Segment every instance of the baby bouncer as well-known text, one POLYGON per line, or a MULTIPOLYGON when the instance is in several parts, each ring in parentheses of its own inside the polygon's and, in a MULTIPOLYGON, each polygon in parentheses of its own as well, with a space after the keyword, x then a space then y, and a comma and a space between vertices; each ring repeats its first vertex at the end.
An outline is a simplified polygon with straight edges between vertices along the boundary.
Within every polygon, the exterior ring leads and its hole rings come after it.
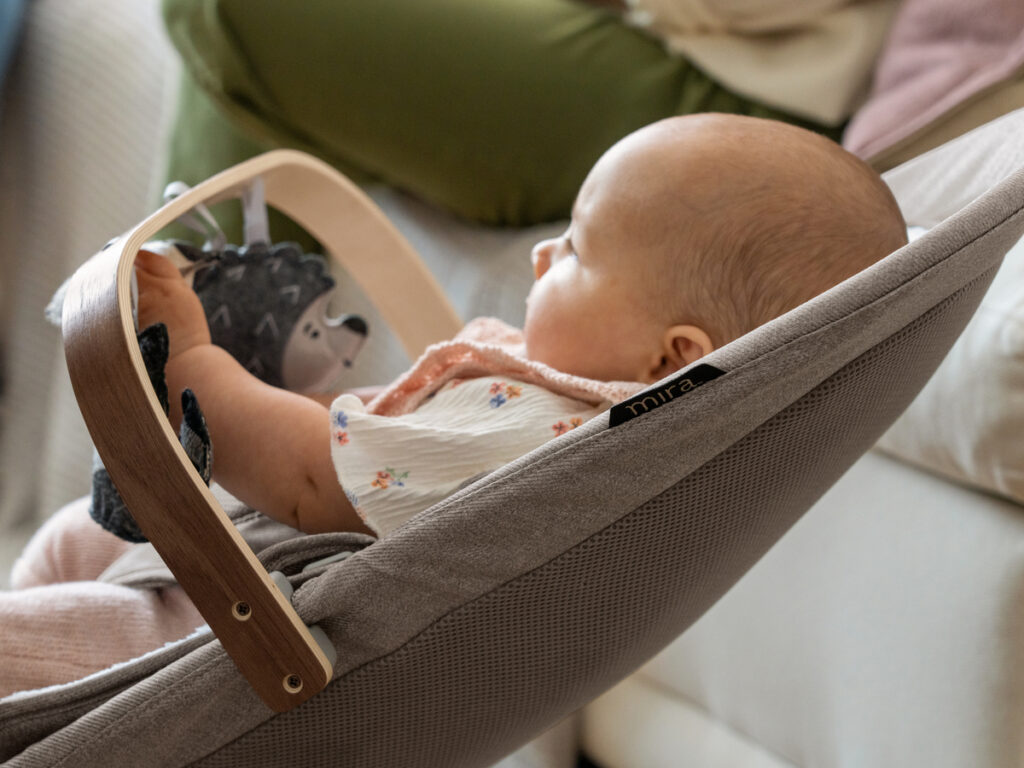
POLYGON ((139 523, 212 627, 142 658, 75 683, 13 697, 0 706, 0 757, 14 767, 55 765, 486 766, 501 758, 624 677, 689 626, 738 580, 879 436, 927 380, 972 314, 1008 248, 1024 234, 1024 171, 994 167, 990 190, 890 257, 585 424, 473 483, 368 547, 366 537, 342 533, 301 536, 244 509, 225 512, 188 461, 148 385, 131 322, 129 282, 134 254, 156 231, 197 204, 240 195, 258 178, 268 201, 311 231, 370 296, 411 355, 458 329, 456 317, 409 247, 361 192, 328 166, 296 152, 279 151, 246 162, 183 194, 92 259, 80 270, 64 307, 67 358, 87 425, 111 475, 139 523))

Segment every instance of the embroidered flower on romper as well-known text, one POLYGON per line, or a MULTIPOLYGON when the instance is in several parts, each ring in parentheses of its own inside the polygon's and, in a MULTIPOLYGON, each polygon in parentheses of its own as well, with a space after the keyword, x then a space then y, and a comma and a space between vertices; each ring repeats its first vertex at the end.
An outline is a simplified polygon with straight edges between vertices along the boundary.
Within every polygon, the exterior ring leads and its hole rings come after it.
POLYGON ((347 427, 348 419, 346 413, 343 411, 337 411, 334 416, 334 422, 336 426, 342 429, 346 429, 347 427))
POLYGON ((569 424, 567 424, 561 420, 552 425, 551 429, 555 432, 555 436, 560 436, 573 429, 577 428, 583 423, 583 419, 580 417, 573 417, 569 419, 569 424))
POLYGON ((490 387, 489 394, 493 395, 489 402, 492 408, 497 408, 503 405, 510 399, 521 396, 522 392, 522 386, 503 382, 493 382, 490 387))
POLYGON ((339 446, 344 446, 348 444, 349 440, 348 435, 346 431, 340 431, 335 434, 335 439, 339 446))
POLYGON ((409 476, 409 472, 399 473, 393 468, 386 467, 385 470, 376 472, 376 478, 370 483, 373 488, 385 489, 392 485, 400 487, 405 487, 404 479, 409 476))

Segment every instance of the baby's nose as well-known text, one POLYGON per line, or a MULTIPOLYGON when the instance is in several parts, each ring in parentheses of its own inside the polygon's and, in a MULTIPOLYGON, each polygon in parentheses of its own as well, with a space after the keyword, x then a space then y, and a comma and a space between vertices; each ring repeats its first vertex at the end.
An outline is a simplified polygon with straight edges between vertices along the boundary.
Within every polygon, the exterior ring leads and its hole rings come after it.
POLYGON ((550 266, 551 258, 551 252, 557 241, 556 239, 550 239, 539 242, 535 245, 531 252, 531 261, 534 271, 535 279, 540 279, 550 266))

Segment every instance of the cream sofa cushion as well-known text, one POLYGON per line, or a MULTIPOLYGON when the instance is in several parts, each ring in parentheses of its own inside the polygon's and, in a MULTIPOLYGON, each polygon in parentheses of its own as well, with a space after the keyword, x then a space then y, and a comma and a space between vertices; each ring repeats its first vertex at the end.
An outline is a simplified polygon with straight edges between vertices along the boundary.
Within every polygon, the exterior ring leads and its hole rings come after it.
POLYGON ((1022 590, 1024 521, 1020 506, 945 481, 870 451, 700 620, 637 673, 584 709, 581 734, 585 753, 603 768, 761 766, 770 754, 779 764, 823 768, 903 768, 907 766, 1020 768, 1024 703, 1019 696, 1024 659, 1022 590), (632 712, 658 709, 656 697, 666 709, 644 727, 635 723, 632 712), (706 714, 703 727, 694 712, 706 714))
MULTIPOLYGON (((1024 364, 1024 240, 1010 251, 979 309, 930 382, 878 444, 882 450, 956 480, 1024 503, 1024 364)), ((1018 110, 895 169, 884 176, 900 202, 909 224, 930 227, 981 193, 994 181, 1024 164, 1024 144, 1011 139, 1024 133, 1024 110, 1018 110)))

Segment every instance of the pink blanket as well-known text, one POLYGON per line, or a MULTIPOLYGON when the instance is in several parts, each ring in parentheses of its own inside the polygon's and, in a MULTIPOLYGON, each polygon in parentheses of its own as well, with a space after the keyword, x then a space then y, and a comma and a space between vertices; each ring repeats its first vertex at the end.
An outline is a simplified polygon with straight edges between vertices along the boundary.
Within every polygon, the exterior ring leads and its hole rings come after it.
POLYGON ((520 330, 497 319, 484 317, 473 320, 452 340, 430 346, 406 373, 402 375, 368 405, 368 412, 379 415, 394 416, 412 412, 430 395, 446 383, 454 379, 496 375, 506 376, 527 383, 543 386, 557 394, 597 405, 603 403, 614 404, 639 392, 646 385, 634 382, 603 382, 567 374, 526 358, 523 336, 520 330))
POLYGON ((871 91, 866 102, 857 112, 844 134, 843 146, 862 157, 870 158, 926 127, 983 90, 1015 75, 1019 77, 1024 66, 1024 4, 1018 0, 904 0, 877 65, 871 91))
POLYGON ((180 587, 161 590, 140 590, 96 581, 103 571, 132 545, 96 526, 88 514, 88 499, 82 499, 62 509, 38 530, 13 568, 11 576, 13 591, 0 591, 0 698, 15 692, 69 682, 139 656, 185 636, 205 622, 180 587))

